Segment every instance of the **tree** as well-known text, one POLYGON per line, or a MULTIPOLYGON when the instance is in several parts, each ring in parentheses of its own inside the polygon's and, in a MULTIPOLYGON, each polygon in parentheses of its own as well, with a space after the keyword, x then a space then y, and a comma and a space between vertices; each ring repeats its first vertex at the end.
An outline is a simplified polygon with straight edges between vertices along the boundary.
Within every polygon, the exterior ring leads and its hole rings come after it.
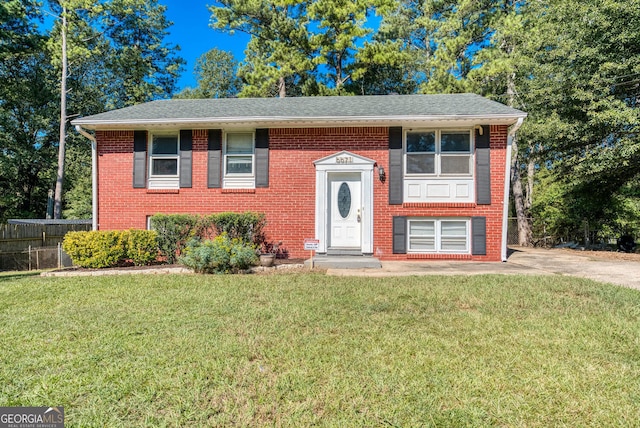
POLYGON ((474 54, 488 44, 492 30, 490 23, 496 11, 496 1, 488 0, 452 0, 442 1, 420 0, 399 1, 398 7, 384 14, 380 29, 373 42, 367 49, 386 53, 389 57, 386 61, 384 56, 378 55, 378 61, 389 66, 402 64, 404 69, 419 87, 421 93, 452 93, 468 91, 467 76, 474 66, 474 54))
POLYGON ((178 98, 227 98, 236 96, 240 90, 243 82, 237 76, 238 63, 231 52, 221 50, 214 48, 199 57, 196 63, 195 69, 195 73, 197 77, 197 86, 195 89, 187 88, 177 95, 178 98))
POLYGON ((344 93, 344 86, 351 78, 358 43, 373 30, 364 26, 368 14, 376 4, 383 9, 385 5, 384 1, 358 0, 351 1, 335 0, 316 0, 309 5, 308 12, 317 29, 310 37, 311 46, 317 53, 314 59, 314 64, 326 67, 326 73, 320 73, 319 81, 322 85, 322 93, 327 94, 339 94, 344 93))
POLYGON ((34 1, 26 0, 8 0, 0 4, 0 60, 6 60, 12 55, 19 54, 32 49, 42 42, 32 21, 37 15, 37 5, 34 1))
POLYGON ((563 185, 563 198, 576 204, 565 219, 577 228, 585 220, 591 225, 605 225, 618 216, 612 214, 610 207, 622 206, 620 201, 631 196, 623 196, 630 183, 636 183, 640 173, 640 111, 638 107, 640 86, 640 1, 568 1, 548 0, 537 13, 537 24, 539 45, 533 56, 536 66, 529 88, 531 103, 530 108, 536 115, 522 138, 544 141, 544 159, 554 178, 563 185))
POLYGON ((109 80, 109 89, 114 107, 122 107, 141 103, 160 98, 169 98, 174 91, 185 61, 176 54, 180 47, 165 43, 164 39, 168 34, 168 28, 173 24, 165 18, 166 6, 158 4, 157 0, 112 0, 105 4, 105 11, 101 15, 101 26, 109 43, 109 48, 105 55, 105 65, 110 75, 104 77, 109 80))
MULTIPOLYGON (((535 100, 527 96, 535 67, 533 57, 539 44, 538 29, 536 23, 537 10, 523 1, 506 0, 493 3, 490 18, 487 23, 491 36, 473 56, 470 70, 467 74, 468 88, 505 103, 511 107, 525 109, 529 106, 543 107, 535 100)), ((535 142, 541 136, 529 133, 528 145, 521 146, 521 134, 527 132, 526 127, 532 130, 535 117, 530 117, 525 125, 525 129, 512 139, 511 178, 511 190, 517 221, 519 245, 527 246, 532 244, 532 220, 531 213, 535 168, 536 162, 540 160, 537 155, 540 145, 535 142)))
POLYGON ((63 193, 66 147, 67 103, 67 83, 69 76, 69 57, 73 61, 81 61, 91 56, 93 52, 89 50, 85 41, 94 39, 98 36, 93 29, 90 21, 96 13, 100 11, 100 7, 89 0, 58 0, 49 2, 56 15, 57 20, 54 26, 53 34, 58 34, 61 38, 49 37, 48 46, 52 54, 53 64, 60 69, 60 111, 58 153, 58 165, 54 195, 54 211, 53 215, 55 219, 60 219, 62 215, 62 201, 63 193))
POLYGON ((239 75, 246 83, 240 96, 255 96, 326 95, 346 93, 345 85, 350 81, 359 44, 372 30, 365 26, 366 18, 377 6, 381 9, 390 4, 392 0, 356 0, 347 2, 340 0, 278 0, 274 2, 263 0, 248 2, 240 0, 227 0, 209 8, 212 14, 212 28, 227 32, 242 31, 252 36, 245 51, 246 58, 239 68, 239 75))
POLYGON ((51 119, 55 114, 55 97, 51 89, 55 85, 49 59, 43 49, 43 40, 32 21, 38 17, 35 3, 13 0, 0 4, 0 94, 0 222, 13 217, 45 217, 47 194, 53 175, 55 148, 49 136, 54 124, 51 119))
POLYGON ((11 56, 0 62, 0 78, 3 82, 0 89, 0 153, 0 221, 15 217, 44 217, 46 210, 47 193, 54 176, 55 156, 54 140, 50 136, 56 124, 51 119, 56 113, 55 95, 50 90, 55 86, 51 69, 47 67, 48 59, 44 54, 33 51, 11 56))
MULTIPOLYGON (((86 90, 95 95, 99 92, 108 94, 108 98, 103 95, 97 97, 104 101, 101 109, 122 107, 161 97, 169 97, 174 90, 183 61, 173 53, 177 48, 162 43, 170 23, 163 17, 166 7, 157 5, 156 0, 114 0, 107 3, 100 3, 87 0, 59 0, 50 3, 58 18, 48 43, 56 67, 60 68, 60 112, 58 154, 58 169, 54 197, 54 218, 60 218, 62 213, 66 148, 67 104, 70 100, 68 84, 71 80, 75 81, 77 98, 89 99, 84 95, 86 90), (91 77, 88 81, 97 86, 93 87, 77 78, 80 74, 91 77), (92 72, 86 65, 92 65, 96 68, 92 72)), ((86 105, 77 105, 76 111, 86 114, 97 113, 95 101, 86 105)))
POLYGON ((306 81, 314 69, 313 58, 313 50, 310 43, 308 29, 310 23, 307 12, 309 0, 278 0, 272 1, 260 0, 249 2, 241 0, 226 0, 221 2, 219 6, 210 6, 212 28, 231 33, 241 31, 251 36, 246 51, 247 60, 239 68, 239 75, 246 83, 240 95, 245 96, 271 96, 275 91, 281 97, 287 96, 287 81, 306 81))

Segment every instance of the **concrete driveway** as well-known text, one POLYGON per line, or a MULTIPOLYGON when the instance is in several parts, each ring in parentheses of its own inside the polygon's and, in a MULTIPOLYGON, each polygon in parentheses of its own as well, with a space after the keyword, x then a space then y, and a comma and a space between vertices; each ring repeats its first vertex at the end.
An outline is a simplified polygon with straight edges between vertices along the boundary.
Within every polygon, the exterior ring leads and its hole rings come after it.
POLYGON ((566 275, 580 277, 640 289, 640 261, 621 261, 600 259, 583 255, 578 252, 548 249, 514 247, 510 249, 510 254, 506 263, 499 262, 429 261, 409 261, 405 262, 383 261, 381 269, 328 269, 327 273, 332 275, 347 276, 372 276, 376 277, 422 275, 460 275, 497 274, 552 275, 566 275))

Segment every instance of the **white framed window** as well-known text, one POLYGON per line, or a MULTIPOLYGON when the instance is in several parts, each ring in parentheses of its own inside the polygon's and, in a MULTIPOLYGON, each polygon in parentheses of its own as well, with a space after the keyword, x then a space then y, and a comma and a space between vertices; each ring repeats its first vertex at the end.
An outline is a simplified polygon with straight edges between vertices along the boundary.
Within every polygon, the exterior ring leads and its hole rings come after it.
POLYGON ((252 176, 254 172, 254 132, 234 132, 226 134, 225 145, 225 176, 252 176))
POLYGON ((149 133, 148 168, 148 189, 172 189, 179 188, 180 159, 179 138, 179 132, 166 131, 149 133))
POLYGON ((150 178, 158 177, 161 178, 178 178, 179 174, 179 137, 178 133, 166 133, 159 134, 155 133, 150 135, 150 147, 149 154, 150 158, 149 167, 149 174, 150 178))
POLYGON ((410 218, 408 221, 408 251, 415 253, 425 252, 444 253, 469 253, 470 249, 470 220, 457 218, 410 218))
POLYGON ((472 176, 473 155, 472 130, 406 130, 405 135, 405 175, 414 176, 420 175, 436 177, 465 176, 472 176))

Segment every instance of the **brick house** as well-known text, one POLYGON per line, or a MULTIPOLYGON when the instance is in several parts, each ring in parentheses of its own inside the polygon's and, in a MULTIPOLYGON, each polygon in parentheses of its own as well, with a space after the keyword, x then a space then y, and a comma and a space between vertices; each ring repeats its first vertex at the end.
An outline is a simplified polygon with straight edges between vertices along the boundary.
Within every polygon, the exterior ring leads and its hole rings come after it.
POLYGON ((381 259, 448 259, 490 261, 506 260, 506 219, 511 139, 527 114, 474 94, 410 95, 249 99, 169 100, 155 101, 74 120, 75 128, 93 141, 94 205, 94 229, 147 228, 148 218, 156 213, 206 213, 249 210, 266 213, 268 238, 282 242, 291 257, 305 257, 304 238, 319 239, 319 254, 345 254, 372 255, 381 259))

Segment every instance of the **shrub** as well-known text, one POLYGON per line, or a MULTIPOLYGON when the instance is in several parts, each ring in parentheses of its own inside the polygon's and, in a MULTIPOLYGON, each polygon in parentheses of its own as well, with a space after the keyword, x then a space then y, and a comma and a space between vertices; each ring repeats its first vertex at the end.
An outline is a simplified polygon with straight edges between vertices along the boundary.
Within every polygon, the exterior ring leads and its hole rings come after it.
POLYGON ((157 239, 160 252, 162 256, 166 257, 168 263, 175 263, 178 255, 189 239, 195 236, 199 222, 200 216, 184 214, 174 214, 170 215, 162 214, 157 214, 151 217, 151 228, 157 232, 157 239))
POLYGON ((255 253, 255 247, 246 243, 241 239, 237 238, 232 239, 224 232, 212 240, 202 240, 195 238, 189 241, 179 259, 181 263, 199 273, 222 273, 237 272, 248 268, 257 262, 257 257, 255 253))
POLYGON ((157 234, 155 231, 145 230, 138 230, 132 229, 123 233, 125 238, 126 250, 126 257, 132 261, 135 266, 147 265, 157 260, 158 254, 158 245, 157 234))
POLYGON ((63 249, 71 258, 74 264, 86 268, 101 268, 115 266, 125 258, 126 253, 123 241, 123 234, 119 231, 90 231, 88 232, 70 232, 66 234, 63 243, 63 249))
POLYGON ((201 241, 226 233, 230 239, 240 239, 247 244, 253 244, 259 247, 265 240, 263 229, 266 224, 265 214, 248 211, 243 213, 226 212, 203 216, 184 214, 157 214, 151 217, 151 226, 158 234, 158 242, 161 255, 166 257, 168 263, 174 263, 191 238, 197 238, 201 241))
POLYGON ((75 265, 87 268, 103 268, 121 265, 129 258, 135 265, 144 265, 153 262, 157 257, 158 248, 155 232, 142 230, 129 230, 127 231, 104 231, 70 232, 65 235, 62 246, 64 250, 71 258, 75 265))
POLYGON ((243 213, 239 213, 229 212, 213 214, 209 216, 213 227, 218 235, 225 233, 232 239, 242 239, 244 242, 259 245, 264 241, 264 234, 263 230, 266 225, 266 219, 264 214, 248 211, 243 213))

